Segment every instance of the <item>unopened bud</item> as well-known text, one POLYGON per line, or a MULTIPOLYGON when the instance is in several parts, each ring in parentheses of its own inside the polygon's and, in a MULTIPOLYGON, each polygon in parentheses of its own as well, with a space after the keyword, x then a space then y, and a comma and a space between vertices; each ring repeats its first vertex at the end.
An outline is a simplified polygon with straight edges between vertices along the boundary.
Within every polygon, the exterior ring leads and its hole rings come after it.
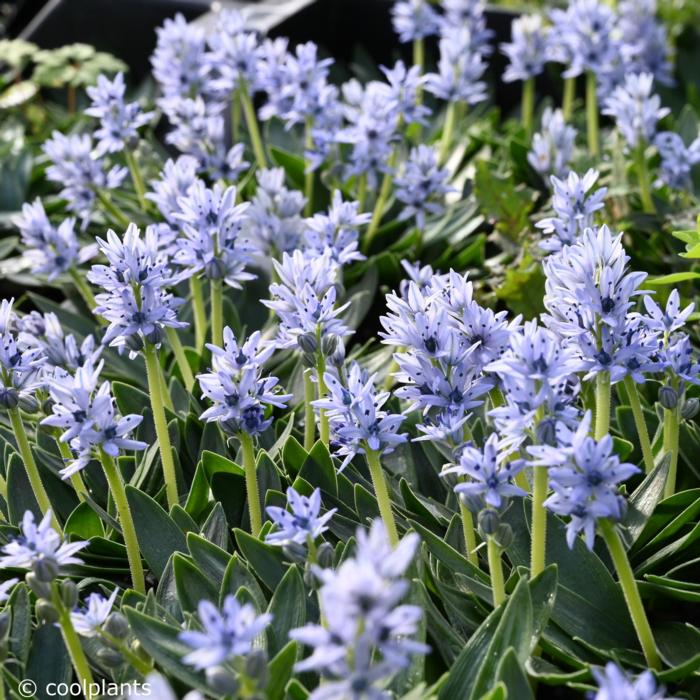
POLYGON ((27 395, 20 395, 18 399, 18 403, 21 410, 27 413, 31 414, 36 413, 39 409, 39 402, 33 396, 27 395))
POLYGON ((256 649, 250 653, 246 659, 245 673, 250 678, 256 680, 259 687, 264 687, 267 685, 268 671, 268 658, 266 652, 261 649, 256 649))
POLYGON ((302 361, 305 367, 311 368, 316 366, 316 358, 315 354, 306 353, 302 353, 302 361))
POLYGON ((684 420, 691 420, 697 415, 700 408, 700 401, 696 398, 689 398, 684 401, 681 410, 681 415, 684 420))
POLYGON ((105 631, 110 635, 118 639, 123 639, 129 634, 129 626, 125 617, 120 612, 114 612, 110 614, 105 622, 104 627, 105 631))
POLYGON ((222 280, 226 275, 226 267, 221 259, 217 258, 213 258, 205 267, 205 272, 208 278, 214 280, 222 280))
POLYGON ((126 339, 126 344, 129 349, 134 352, 140 352, 144 346, 142 338, 138 334, 128 335, 126 339))
POLYGON ((59 621, 59 614, 54 605, 49 600, 43 599, 38 600, 35 607, 36 616, 43 624, 53 624, 59 621))
POLYGON ((505 550, 512 544, 514 536, 513 531, 510 525, 506 523, 502 523, 497 527, 493 537, 494 541, 500 549, 505 550))
POLYGON ((343 366, 345 362, 345 348, 343 343, 339 342, 335 350, 329 357, 329 362, 338 369, 343 366))
POLYGON ((77 605, 78 599, 78 590, 76 585, 71 579, 65 579, 61 582, 60 589, 61 598, 65 607, 71 611, 77 605))
POLYGON ((6 638, 9 630, 11 618, 8 612, 2 612, 0 615, 0 644, 6 638))
POLYGON ((313 355, 316 353, 318 346, 316 338, 314 334, 310 333, 304 333, 298 336, 297 341, 298 345, 302 352, 309 355, 313 355))
POLYGON ((330 334, 323 337, 321 346, 323 355, 327 357, 332 355, 336 350, 338 346, 338 337, 330 334))
POLYGON ((55 579, 59 575, 60 569, 58 564, 54 558, 49 556, 45 556, 35 560, 32 564, 32 569, 38 580, 49 583, 55 579))
POLYGON ((483 538, 493 535, 496 531, 500 524, 500 517, 497 511, 491 508, 487 508, 479 513, 478 520, 478 526, 479 532, 483 538))
POLYGON ((484 505, 483 500, 479 497, 473 494, 463 492, 458 494, 461 502, 471 513, 478 514, 482 510, 484 505))
POLYGON ((97 652, 97 656, 104 665, 111 668, 115 668, 121 666, 124 662, 124 658, 120 652, 112 648, 106 646, 101 648, 97 652))
POLYGON ((676 408, 678 401, 678 395, 673 387, 666 385, 659 388, 658 398, 661 405, 666 409, 671 410, 676 408))
POLYGON ((152 331, 146 335, 146 341, 150 344, 158 346, 162 343, 164 335, 163 329, 159 326, 154 326, 152 331))
POLYGON ((205 673, 207 685, 215 692, 223 696, 236 696, 238 692, 238 683, 236 677, 228 670, 221 666, 217 666, 206 669, 205 673))
POLYGON ((47 599, 51 597, 51 587, 50 582, 46 582, 38 578, 35 573, 31 572, 26 575, 25 580, 31 591, 40 599, 47 599))
POLYGON ((3 387, 0 387, 0 408, 10 410, 16 408, 19 402, 19 397, 18 393, 15 389, 3 387))
POLYGON ((328 542, 324 542, 318 547, 317 554, 317 565, 324 569, 330 568, 333 566, 335 557, 335 551, 332 545, 328 542))
POLYGON ((555 446, 557 445, 556 432, 556 420, 553 418, 545 418, 537 425, 536 434, 539 443, 544 445, 555 446))
POLYGON ((286 556, 293 562, 302 564, 306 561, 307 555, 307 549, 302 545, 295 542, 290 542, 283 547, 283 550, 286 556))

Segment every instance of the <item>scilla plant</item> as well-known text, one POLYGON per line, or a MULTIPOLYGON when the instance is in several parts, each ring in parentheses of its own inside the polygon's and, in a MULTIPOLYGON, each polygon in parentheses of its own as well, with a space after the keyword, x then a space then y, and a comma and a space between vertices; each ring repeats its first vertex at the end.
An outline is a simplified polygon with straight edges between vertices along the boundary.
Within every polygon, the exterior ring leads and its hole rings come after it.
POLYGON ((19 697, 28 678, 44 698, 48 683, 76 682, 85 696, 291 700, 412 700, 574 698, 655 700, 698 697, 700 660, 697 451, 700 368, 696 355, 697 163, 700 159, 695 101, 677 116, 671 45, 652 2, 623 1, 616 8, 587 0, 521 17, 498 48, 479 0, 396 1, 391 16, 400 42, 412 44, 413 61, 364 70, 340 86, 318 46, 262 37, 248 28, 244 14, 222 11, 208 32, 178 16, 159 27, 152 65, 157 91, 153 104, 129 99, 126 78, 102 76, 86 90, 90 103, 74 131, 54 133, 44 145, 36 197, 12 218, 20 237, 2 239, 0 269, 14 290, 0 306, 0 699, 19 697), (513 116, 493 104, 491 61, 498 50, 507 60, 503 81, 523 84, 513 116))

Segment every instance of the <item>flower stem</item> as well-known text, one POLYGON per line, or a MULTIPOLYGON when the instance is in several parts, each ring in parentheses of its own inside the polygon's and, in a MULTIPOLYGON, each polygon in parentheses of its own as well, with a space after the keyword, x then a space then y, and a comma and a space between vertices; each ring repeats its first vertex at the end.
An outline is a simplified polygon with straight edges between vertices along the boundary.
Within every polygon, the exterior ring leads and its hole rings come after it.
POLYGON ((244 113, 250 137, 251 143, 258 167, 262 169, 267 167, 266 157, 260 132, 257 117, 253 103, 248 90, 248 87, 243 80, 240 87, 240 98, 244 113))
POLYGON ((183 347, 176 329, 168 327, 166 331, 167 336, 186 389, 190 392, 194 384, 194 377, 183 347))
POLYGON ((211 314, 211 343, 220 347, 223 345, 223 290, 221 280, 212 278, 210 292, 211 314))
MULTIPOLYGON (((309 168, 309 164, 307 162, 305 170, 305 187, 304 189, 306 201, 305 209, 305 213, 307 217, 311 216, 314 211, 314 189, 315 175, 314 171, 309 168)), ((313 146, 312 121, 308 120, 306 125, 305 138, 305 152, 311 150, 313 146)))
POLYGON ((170 393, 167 381, 163 367, 161 366, 159 361, 158 365, 159 375, 159 380, 161 388, 161 394, 164 406, 168 411, 174 412, 174 407, 170 393))
POLYGON ((145 587, 144 572, 132 515, 130 510, 122 476, 112 456, 108 455, 104 450, 100 449, 100 459, 118 515, 127 552, 133 586, 137 592, 145 593, 145 587))
MULTIPOLYGON (((79 471, 71 475, 70 481, 80 502, 85 502, 85 496, 88 492, 79 471)), ((69 445, 65 442, 61 441, 59 435, 61 434, 57 432, 56 441, 61 457, 66 464, 72 461, 73 457, 69 445)))
POLYGON ((145 197, 145 188, 144 183, 138 163, 133 153, 129 148, 125 148, 124 152, 127 164, 129 169, 140 206, 144 212, 148 211, 149 207, 148 201, 145 197))
POLYGON ((594 158, 598 158, 600 154, 599 137, 599 122, 597 92, 597 79, 595 73, 589 71, 586 75, 586 106, 587 134, 588 144, 590 155, 594 158))
MULTIPOLYGON (((317 361, 317 369, 318 399, 324 398, 327 393, 327 388, 324 377, 325 369, 325 360, 321 351, 319 351, 317 361)), ((330 433, 328 417, 324 409, 319 409, 319 437, 324 444, 328 447, 330 440, 330 433)))
POLYGON ((363 242, 363 249, 366 254, 370 248, 375 235, 379 227, 384 210, 386 204, 390 194, 393 181, 393 170, 396 164, 397 152, 394 148, 388 162, 389 170, 384 174, 379 194, 373 210, 372 217, 363 242))
POLYGON ((379 452, 375 450, 371 450, 365 445, 366 456, 379 508, 380 514, 387 530, 391 542, 393 546, 397 545, 399 540, 397 528, 391 507, 391 502, 385 478, 379 457, 379 452))
POLYGON ((440 163, 444 163, 448 157, 453 137, 456 120, 457 105, 458 104, 452 101, 448 103, 445 115, 445 119, 442 132, 438 159, 440 163))
POLYGON ((565 121, 569 121, 572 115, 576 89, 576 78, 574 77, 564 78, 564 87, 562 103, 562 110, 565 121))
POLYGON ((534 78, 530 77, 524 81, 522 86, 521 107, 521 114, 526 134, 529 138, 532 132, 534 112, 535 90, 535 83, 534 78))
POLYGON ((467 558, 474 566, 479 567, 478 557, 476 550, 476 537, 473 516, 470 510, 464 505, 460 498, 460 511, 462 522, 463 535, 467 554, 467 558))
POLYGON ((242 432, 239 434, 243 455, 243 463, 246 485, 251 528, 251 532, 254 537, 258 537, 262 526, 262 520, 260 504, 260 498, 257 479, 255 455, 254 447, 252 438, 248 433, 242 432))
POLYGON ((195 348, 198 354, 201 354, 206 340, 207 322, 201 279, 195 275, 191 277, 189 282, 194 322, 195 340, 195 348))
POLYGON ((91 312, 94 313, 94 309, 98 306, 93 293, 86 281, 75 267, 72 267, 69 272, 71 279, 86 305, 91 312))
POLYGON ((414 65, 419 66, 421 70, 420 71, 421 75, 424 71, 425 63, 425 46, 423 38, 418 38, 413 41, 413 61, 414 65))
POLYGON ((315 388, 312 379, 312 370, 309 368, 304 371, 304 389, 305 395, 304 399, 305 407, 304 448, 307 452, 311 450, 314 444, 315 432, 315 415, 314 408, 311 402, 314 398, 315 392, 315 388))
POLYGON ((93 691, 96 687, 93 680, 93 675, 78 636, 73 626, 69 610, 64 605, 56 585, 54 583, 52 594, 52 602, 59 615, 58 623, 76 675, 86 695, 87 700, 99 697, 93 691))
POLYGON ((607 372, 601 372, 596 376, 595 399, 595 439, 600 440, 609 432, 610 414, 611 393, 610 374, 607 372))
POLYGON ((654 457, 647 427, 645 420, 637 386, 632 377, 628 375, 624 378, 624 383, 632 411, 645 465, 645 470, 647 474, 653 470, 654 466, 654 457))
POLYGON ((645 152, 645 143, 640 143, 635 152, 635 162, 640 190, 640 195, 643 212, 651 214, 655 213, 655 208, 651 194, 651 190, 650 185, 645 152))
POLYGON ((676 486, 679 446, 679 426, 678 407, 671 409, 665 409, 664 424, 664 445, 666 450, 670 455, 669 471, 664 490, 664 497, 667 498, 674 495, 676 486))
MULTIPOLYGON (((40 509, 44 514, 52 509, 51 502, 46 491, 33 455, 31 449, 19 409, 16 407, 8 410, 12 427, 20 454, 35 497, 40 509)), ((55 514, 52 510, 52 527, 60 534, 62 531, 55 514)))
POLYGON ((176 474, 161 388, 161 383, 159 377, 160 369, 157 349, 152 344, 146 344, 144 350, 148 379, 150 397, 153 416, 160 452, 167 497, 168 507, 171 508, 178 503, 178 494, 176 474))
POLYGON ((546 545, 547 516, 544 504, 547 495, 548 485, 548 471, 546 467, 540 466, 534 466, 533 473, 532 516, 531 539, 531 568, 530 575, 533 579, 545 569, 546 545))
POLYGON ((230 108, 231 124, 231 129, 232 143, 236 145, 239 141, 241 111, 241 105, 240 94, 238 90, 235 90, 233 94, 230 108))
POLYGON ((357 200, 359 204, 358 210, 363 213, 364 209, 367 191, 367 178, 366 173, 359 176, 357 187, 357 200))
POLYGON ((489 536, 487 539, 487 550, 494 608, 498 607, 504 602, 506 597, 502 564, 501 551, 493 538, 489 536))
POLYGON ((126 227, 129 225, 130 221, 129 217, 112 201, 107 191, 100 189, 96 189, 96 193, 99 200, 106 210, 120 226, 126 227))
POLYGON ((601 519, 599 523, 600 530, 609 552, 616 570, 628 609, 647 663, 650 668, 657 671, 661 669, 661 660, 658 654, 649 622, 647 618, 631 567, 623 545, 613 523, 606 519, 601 519))

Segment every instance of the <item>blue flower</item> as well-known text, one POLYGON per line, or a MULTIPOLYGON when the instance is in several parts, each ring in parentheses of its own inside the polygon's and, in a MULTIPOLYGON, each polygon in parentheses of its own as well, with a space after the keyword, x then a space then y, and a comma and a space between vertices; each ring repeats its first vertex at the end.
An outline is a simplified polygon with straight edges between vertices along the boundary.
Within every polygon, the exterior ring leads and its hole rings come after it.
POLYGON ((532 148, 528 154, 528 162, 541 176, 548 176, 565 177, 569 171, 569 164, 572 158, 577 132, 575 128, 566 123, 562 111, 558 109, 554 110, 546 106, 542 116, 541 131, 533 135, 532 148))
POLYGON ((287 499, 291 512, 282 507, 270 506, 265 509, 278 529, 266 536, 265 541, 269 544, 284 546, 293 543, 300 545, 306 545, 309 539, 313 542, 324 532, 328 529, 327 525, 337 509, 330 509, 320 516, 321 504, 321 493, 319 488, 315 489, 310 497, 300 495, 294 488, 290 487, 287 490, 287 499))
POLYGON ((598 690, 589 694, 590 700, 675 700, 665 695, 664 687, 657 687, 654 677, 650 671, 645 671, 632 679, 625 671, 613 662, 608 662, 603 670, 592 668, 592 672, 598 685, 598 690))
POLYGON ((680 135, 674 132, 665 131, 657 134, 654 141, 661 157, 661 161, 657 186, 665 184, 674 189, 687 190, 691 188, 692 184, 691 177, 694 166, 700 163, 700 138, 696 138, 690 145, 686 146, 680 135))
POLYGON ((251 652, 257 637, 263 633, 272 620, 272 615, 267 613, 258 616, 251 603, 240 604, 233 595, 226 595, 221 611, 208 600, 200 600, 198 607, 198 615, 203 631, 189 630, 179 633, 179 639, 193 650, 183 657, 183 662, 199 670, 218 665, 238 657, 245 657, 251 652))
POLYGON ((521 460, 512 461, 509 453, 500 442, 497 434, 492 433, 486 441, 482 451, 468 443, 459 452, 457 463, 444 469, 442 474, 456 474, 470 478, 466 481, 458 483, 454 488, 455 492, 470 498, 481 497, 488 506, 500 508, 508 498, 515 496, 527 496, 526 492, 512 483, 512 479, 526 464, 521 460))
POLYGON ((473 49, 484 55, 490 55, 492 51, 490 41, 494 34, 492 30, 487 28, 485 14, 485 3, 481 0, 441 0, 440 4, 443 10, 443 14, 441 18, 441 34, 453 27, 465 27, 470 32, 473 49))
POLYGON ((688 335, 684 333, 676 333, 670 340, 669 344, 665 347, 661 353, 661 363, 665 367, 676 377, 680 379, 684 382, 688 382, 696 385, 700 385, 700 366, 695 359, 693 347, 690 339, 688 335))
POLYGON ((398 35, 401 42, 406 43, 429 36, 437 34, 439 30, 440 24, 438 15, 427 0, 400 0, 394 3, 391 11, 394 30, 398 35))
POLYGON ((97 637, 103 625, 106 621, 112 609, 118 593, 118 588, 115 588, 109 598, 104 598, 100 593, 91 593, 86 600, 86 607, 82 610, 74 610, 70 615, 73 626, 76 632, 83 637, 97 637))
POLYGON ((680 308, 680 297, 677 289, 673 289, 669 295, 665 309, 662 309, 653 299, 649 294, 642 297, 647 314, 643 318, 646 325, 652 330, 669 334, 682 328, 694 310, 695 304, 691 303, 683 309, 680 308))
POLYGON ((177 232, 181 224, 175 216, 180 212, 179 198, 187 196, 197 177, 198 162, 196 158, 184 154, 175 160, 169 159, 165 162, 159 179, 151 181, 151 192, 146 193, 146 198, 154 202, 165 219, 177 232))
POLYGON ((624 84, 617 86, 606 100, 603 113, 614 117, 617 126, 631 149, 651 143, 654 139, 658 121, 670 113, 670 109, 662 107, 660 97, 652 93, 653 75, 649 73, 628 74, 625 79, 624 84))
POLYGON ((511 25, 511 42, 501 44, 501 50, 509 58, 509 63, 503 75, 504 82, 524 81, 541 74, 548 59, 548 29, 544 26, 541 15, 524 15, 514 20, 511 25))
POLYGON ((432 111, 418 100, 419 92, 425 81, 422 75, 420 66, 413 66, 407 69, 404 63, 400 60, 390 69, 381 65, 382 71, 386 77, 390 87, 389 95, 395 109, 403 123, 409 125, 414 123, 427 124, 426 118, 432 111))

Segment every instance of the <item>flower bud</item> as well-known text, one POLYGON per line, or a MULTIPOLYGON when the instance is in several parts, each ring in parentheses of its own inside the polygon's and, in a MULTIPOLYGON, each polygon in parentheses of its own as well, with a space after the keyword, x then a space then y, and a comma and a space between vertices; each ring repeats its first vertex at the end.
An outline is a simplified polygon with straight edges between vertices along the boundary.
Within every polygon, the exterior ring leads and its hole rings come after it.
POLYGON ((555 446, 557 445, 556 432, 556 420, 553 418, 545 418, 537 425, 536 434, 539 443, 544 445, 555 446))
POLYGON ((251 652, 246 659, 245 672, 248 677, 257 681, 258 687, 266 687, 268 678, 268 658, 266 652, 261 649, 256 649, 251 652))
POLYGON ((18 393, 15 389, 3 387, 0 387, 0 408, 11 410, 17 407, 19 402, 19 397, 18 393))
POLYGON ((238 682, 235 676, 228 670, 220 665, 215 667, 207 668, 205 672, 206 680, 207 684, 213 691, 222 696, 236 696, 238 692, 238 682))
POLYGON ((322 338, 322 342, 321 346, 323 355, 327 357, 333 355, 336 350, 338 346, 338 337, 334 335, 327 335, 322 338))
POLYGON ((345 362, 345 348, 343 343, 339 342, 335 350, 329 357, 329 361, 334 367, 338 368, 342 367, 345 362))
POLYGON ((479 513, 478 520, 478 527, 480 535, 484 538, 488 536, 494 535, 500 524, 500 517, 497 511, 491 508, 487 508, 479 513))
POLYGON ((35 607, 36 616, 43 624, 53 624, 59 621, 59 614, 54 605, 49 600, 43 599, 38 600, 35 607))
POLYGON ((317 554, 317 565, 324 569, 333 567, 335 556, 335 551, 332 545, 328 542, 324 542, 318 547, 317 554))
POLYGON ((689 398, 684 401, 681 410, 681 415, 684 420, 691 420, 697 415, 700 408, 700 401, 696 398, 689 398))
POLYGON ((159 326, 154 326, 152 331, 146 335, 146 341, 151 344, 159 347, 163 340, 164 334, 163 329, 159 326))
POLYGON ((32 569, 37 579, 48 584, 58 576, 60 571, 59 566, 55 559, 49 556, 44 556, 34 561, 32 565, 32 569))
POLYGON ((222 280, 226 275, 226 266, 220 258, 214 258, 205 266, 205 273, 208 278, 214 280, 222 280))
POLYGON ((494 541, 499 548, 503 550, 507 549, 512 544, 514 536, 513 531, 510 525, 506 523, 500 523, 493 535, 494 541))
POLYGON ((143 349, 144 345, 142 340, 139 335, 135 334, 136 335, 131 335, 126 338, 126 344, 129 349, 134 352, 139 352, 143 349))
POLYGON ((107 618, 104 625, 104 630, 110 635, 118 639, 125 639, 129 633, 129 626, 125 617, 120 612, 113 612, 107 618))
POLYGON ((661 405, 666 409, 671 410, 676 408, 678 401, 678 395, 673 387, 666 385, 659 388, 658 399, 661 405))
POLYGON ((314 354, 304 353, 302 355, 302 361, 305 367, 310 368, 315 367, 316 363, 316 358, 314 354))
POLYGON ((39 402, 33 396, 27 395, 20 395, 18 398, 18 403, 21 410, 27 413, 32 414, 37 412, 39 408, 39 402))
POLYGON ((464 493, 460 493, 459 496, 460 500, 465 507, 471 512, 477 514, 483 509, 484 505, 483 500, 478 496, 472 494, 464 493))
POLYGON ((297 341, 299 347, 304 354, 313 355, 315 354, 318 348, 317 340, 313 333, 304 333, 298 336, 297 341))
POLYGON ((6 638, 9 630, 11 618, 9 612, 2 612, 0 615, 0 644, 6 638))
POLYGON ((76 607, 78 600, 78 590, 76 585, 71 579, 64 579, 60 585, 60 592, 61 598, 65 607, 70 610, 76 607))
POLYGON ((124 658, 120 652, 110 647, 104 646, 97 651, 97 656, 104 665, 110 668, 115 668, 121 666, 124 662, 124 658))
POLYGON ((46 582, 38 578, 35 573, 28 573, 25 578, 26 583, 32 592, 40 599, 47 599, 51 597, 51 587, 50 582, 46 582))
POLYGON ((290 542, 284 545, 283 550, 286 556, 293 562, 302 564, 306 561, 307 555, 307 551, 304 546, 295 542, 290 542))

